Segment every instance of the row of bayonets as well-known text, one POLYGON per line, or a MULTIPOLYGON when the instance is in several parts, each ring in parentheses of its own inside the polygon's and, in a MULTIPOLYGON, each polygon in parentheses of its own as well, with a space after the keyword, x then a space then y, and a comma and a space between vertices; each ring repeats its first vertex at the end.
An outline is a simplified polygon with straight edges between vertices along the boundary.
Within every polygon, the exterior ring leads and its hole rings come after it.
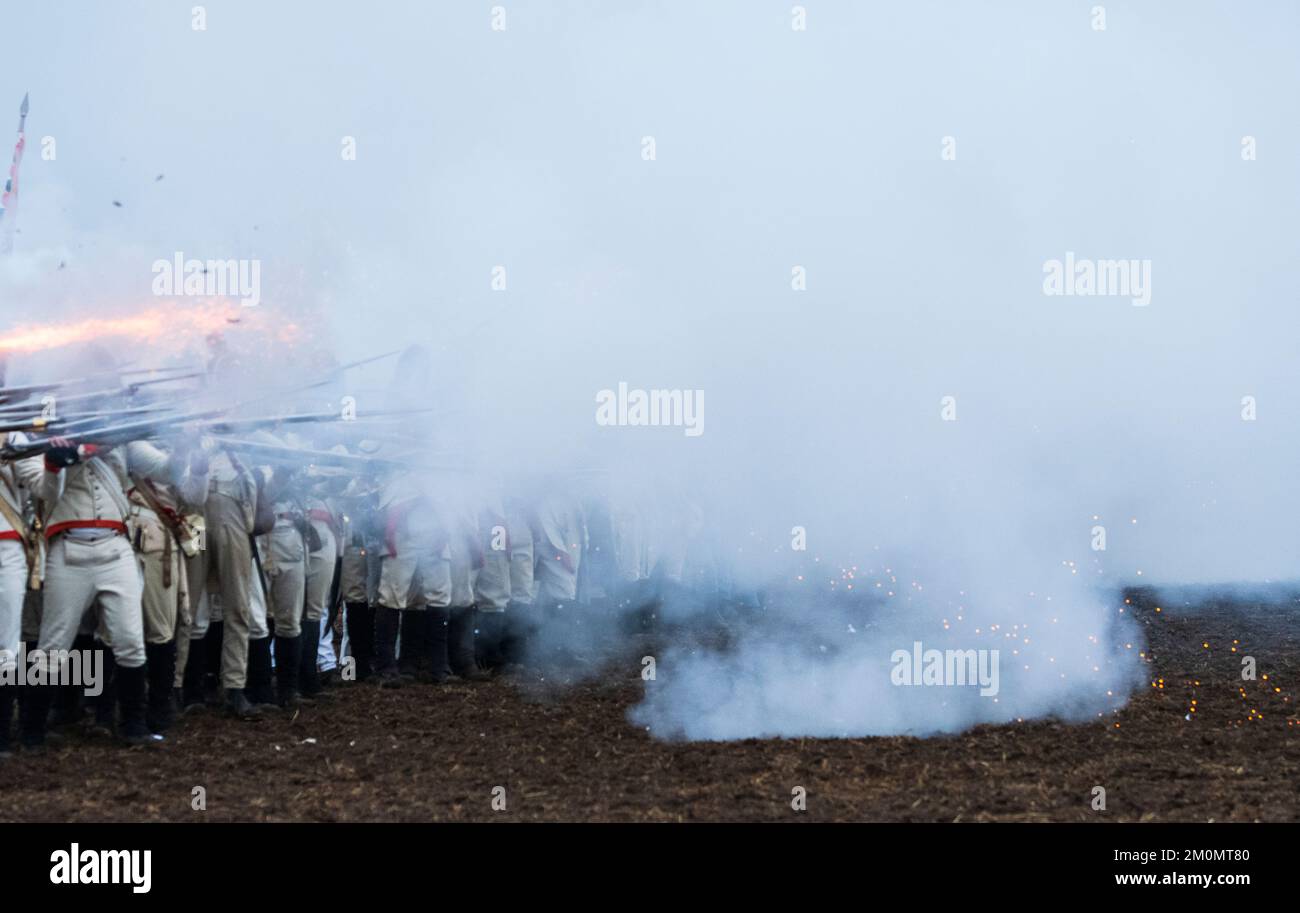
POLYGON ((152 386, 204 377, 207 372, 184 369, 123 369, 60 382, 0 388, 0 432, 23 432, 26 440, 20 443, 8 436, 0 450, 0 462, 42 455, 60 440, 103 446, 187 434, 211 441, 216 448, 244 452, 272 463, 368 470, 391 468, 455 468, 429 466, 427 459, 416 457, 405 459, 307 449, 231 437, 237 435, 291 424, 345 422, 356 428, 380 432, 393 425, 385 419, 435 411, 431 408, 418 408, 231 416, 253 404, 327 385, 348 369, 397 354, 392 351, 333 368, 320 379, 224 407, 181 411, 176 405, 203 392, 203 388, 168 392, 165 399, 137 402, 145 390, 152 386), (114 387, 63 395, 57 390, 77 390, 109 378, 118 380, 114 387), (70 405, 84 407, 79 411, 63 411, 70 405))

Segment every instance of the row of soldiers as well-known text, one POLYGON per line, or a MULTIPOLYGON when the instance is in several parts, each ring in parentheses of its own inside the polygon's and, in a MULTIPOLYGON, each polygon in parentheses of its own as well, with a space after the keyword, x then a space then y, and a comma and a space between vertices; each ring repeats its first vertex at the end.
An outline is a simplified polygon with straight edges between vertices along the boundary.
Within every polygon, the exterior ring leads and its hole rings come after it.
MULTIPOLYGON (((320 700, 332 675, 397 687, 412 681, 479 680, 521 665, 540 629, 571 613, 580 593, 631 602, 654 561, 635 522, 609 514, 590 524, 574 487, 553 479, 526 499, 504 497, 499 486, 469 483, 464 475, 388 464, 382 472, 362 473, 259 458, 230 447, 180 438, 171 446, 140 440, 104 449, 54 438, 43 455, 0 463, 0 755, 8 752, 15 706, 25 748, 40 749, 51 726, 81 718, 80 685, 16 687, 20 647, 45 665, 46 680, 65 652, 102 648, 113 684, 97 701, 95 720, 133 746, 159 740, 182 712, 209 705, 204 677, 215 674, 226 713, 242 720, 320 700), (343 665, 332 656, 334 610, 343 615, 343 665), (219 628, 220 654, 204 649, 219 628)), ((304 442, 286 433, 264 440, 289 452, 304 442)))

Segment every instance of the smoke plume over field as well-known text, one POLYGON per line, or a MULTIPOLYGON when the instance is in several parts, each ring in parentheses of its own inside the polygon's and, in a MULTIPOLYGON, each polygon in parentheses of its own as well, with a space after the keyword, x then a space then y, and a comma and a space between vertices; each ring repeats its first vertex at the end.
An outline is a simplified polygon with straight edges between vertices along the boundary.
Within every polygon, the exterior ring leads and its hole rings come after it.
MULTIPOLYGON (((502 474, 601 467, 653 505, 699 504, 709 541, 743 590, 767 596, 726 653, 696 646, 667 649, 633 721, 665 737, 717 738, 953 731, 984 721, 1055 715, 1087 720, 1121 704, 1141 677, 1138 640, 1116 595, 1123 584, 1277 580, 1297 577, 1300 501, 1293 474, 1300 419, 1295 221, 1300 130, 1289 113, 1299 65, 1291 49, 1300 9, 1187 3, 1174 14, 1114 5, 1103 31, 1068 3, 809 5, 806 30, 792 30, 788 4, 507 2, 504 32, 480 4, 340 3, 212 3, 198 32, 186 10, 143 1, 106 8, 68 2, 24 5, 8 14, 16 42, 0 60, 0 140, 24 89, 33 95, 17 255, 0 272, 2 325, 195 302, 151 295, 151 263, 174 255, 260 260, 264 332, 287 323, 342 362, 417 341, 431 350, 431 383, 412 392, 441 407, 437 441, 502 474), (596 395, 618 386, 704 392, 704 432, 596 424, 596 395), (1000 691, 891 685, 892 653, 924 648, 1000 651, 1000 691), (1044 265, 1064 258, 1150 261, 1150 297, 1044 294, 1044 265), (40 157, 43 136, 58 142, 54 160, 40 157), (1258 157, 1242 159, 1244 136, 1255 138, 1258 157)), ((383 389, 392 364, 351 375, 359 390, 383 389)))

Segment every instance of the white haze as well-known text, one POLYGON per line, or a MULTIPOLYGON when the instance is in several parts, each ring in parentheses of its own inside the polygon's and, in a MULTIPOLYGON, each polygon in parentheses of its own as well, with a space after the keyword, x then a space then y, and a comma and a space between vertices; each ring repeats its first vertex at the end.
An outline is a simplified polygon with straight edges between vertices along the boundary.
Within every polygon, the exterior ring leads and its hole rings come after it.
MULTIPOLYGON (((1290 580, 1299 554, 1296 233, 1300 134, 1294 114, 1299 8, 1286 4, 1187 3, 1165 9, 1107 3, 1107 30, 1092 30, 1088 5, 1065 3, 809 4, 807 32, 791 31, 789 3, 506 3, 507 31, 490 30, 490 4, 237 2, 207 4, 207 31, 191 31, 189 4, 63 2, 10 5, 0 66, 0 140, 24 89, 32 92, 18 257, 0 275, 4 325, 92 312, 100 299, 149 303, 150 264, 174 255, 262 260, 262 311, 306 320, 343 361, 418 341, 434 352, 428 399, 449 411, 439 437, 497 470, 593 467, 700 499, 750 585, 790 579, 815 555, 830 572, 727 655, 670 649, 634 718, 660 734, 694 737, 951 731, 985 720, 1051 715, 1087 718, 1121 703, 1138 676, 1137 643, 1114 604, 1123 583, 1290 580), (953 689, 891 687, 889 654, 910 645, 1014 648, 1006 632, 1028 627, 1031 642, 1003 660, 998 702, 953 689), (1045 297, 1042 265, 1070 251, 1078 258, 1151 260, 1152 303, 1137 309, 1124 297, 1045 297), (596 427, 595 394, 618 385, 705 391, 704 430, 596 427), (842 567, 892 568, 910 610, 856 635, 820 595, 842 567), (805 622, 838 644, 826 652, 793 646, 789 628, 805 622), (792 527, 807 528, 808 554, 788 552, 792 527), (940 421, 941 397, 956 397, 958 421, 940 421), (792 266, 807 268, 807 292, 790 290, 792 266), (1089 548, 1097 522, 1109 533, 1104 555, 1089 548), (1242 397, 1256 397, 1258 421, 1241 421, 1242 397), (1241 160, 1244 135, 1256 137, 1258 161, 1241 160), (495 265, 507 268, 507 291, 490 290, 495 265), (356 137, 357 161, 340 158, 343 137, 356 137), (57 139, 56 161, 39 156, 44 135, 57 139), (945 136, 956 138, 957 161, 940 160, 945 136), (640 157, 645 135, 655 137, 657 161, 640 157)), ((387 382, 378 369, 354 376, 357 385, 387 382)))

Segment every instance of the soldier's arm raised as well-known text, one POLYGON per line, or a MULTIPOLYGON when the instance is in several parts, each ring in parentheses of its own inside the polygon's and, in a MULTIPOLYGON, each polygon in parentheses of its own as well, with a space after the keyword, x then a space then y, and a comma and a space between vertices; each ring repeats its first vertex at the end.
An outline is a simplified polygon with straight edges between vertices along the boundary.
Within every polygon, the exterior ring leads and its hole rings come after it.
POLYGON ((174 482, 171 456, 147 441, 134 441, 126 444, 126 468, 130 475, 139 478, 146 478, 161 482, 174 482))
POLYGON ((210 476, 210 467, 206 454, 201 451, 195 451, 188 455, 184 469, 176 483, 176 490, 179 498, 187 506, 195 510, 201 510, 208 496, 210 476))

